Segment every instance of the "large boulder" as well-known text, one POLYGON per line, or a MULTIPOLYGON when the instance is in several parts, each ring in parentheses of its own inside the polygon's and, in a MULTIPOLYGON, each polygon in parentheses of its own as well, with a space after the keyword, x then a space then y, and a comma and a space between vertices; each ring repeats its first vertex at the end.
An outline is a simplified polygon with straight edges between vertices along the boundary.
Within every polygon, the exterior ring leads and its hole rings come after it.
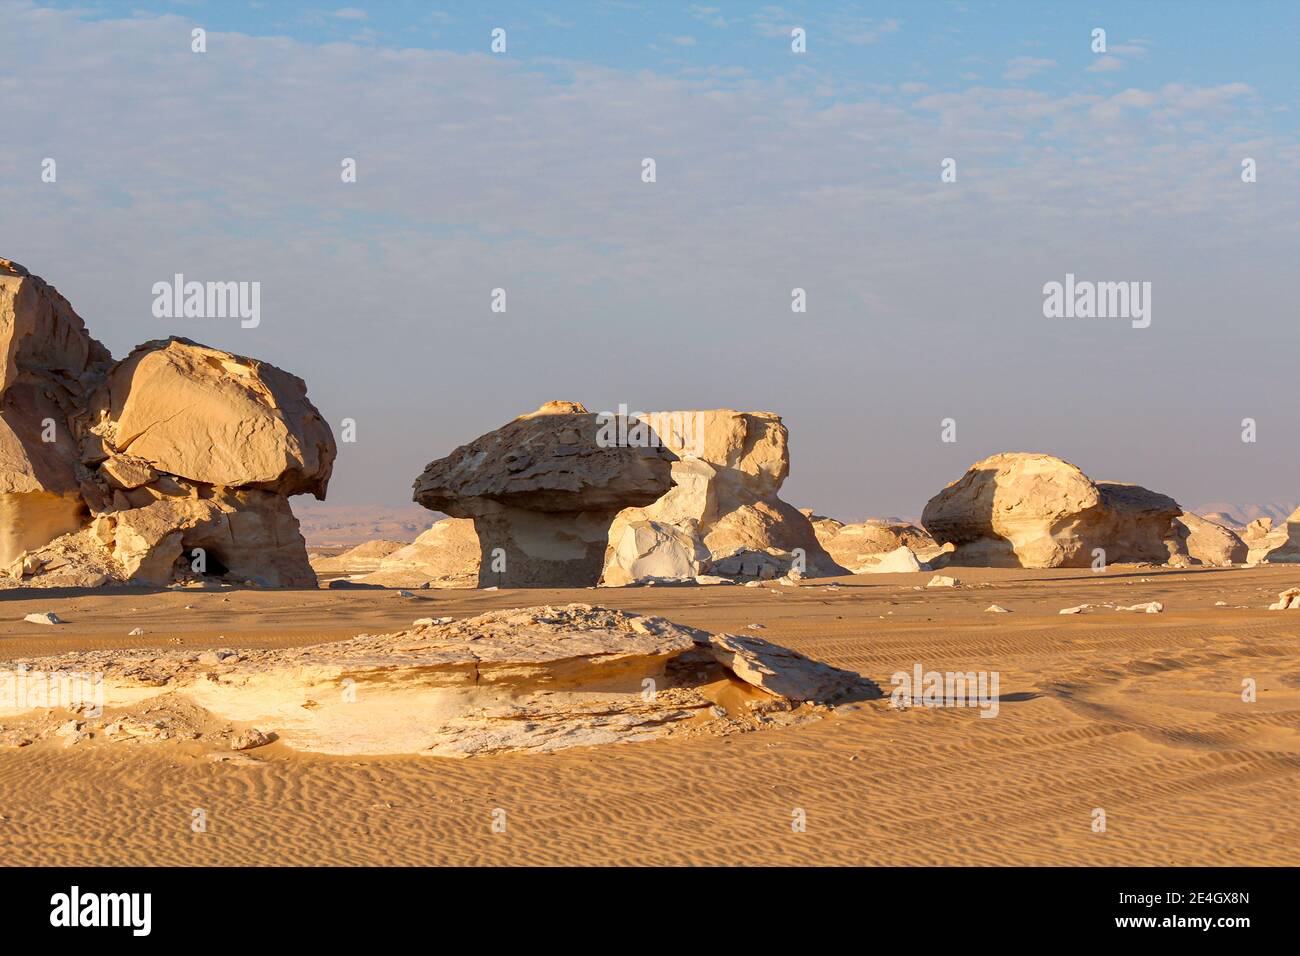
POLYGON ((733 577, 777 577, 795 569, 812 576, 847 573, 824 550, 808 517, 776 495, 789 472, 788 431, 777 414, 717 409, 702 411, 660 412, 637 416, 676 458, 672 465, 673 487, 655 503, 622 511, 610 527, 602 584, 617 586, 659 580, 682 580, 705 574, 733 577))
POLYGON ((307 492, 324 497, 335 454, 334 439, 299 379, 271 365, 179 338, 148 342, 114 365, 108 351, 86 333, 84 323, 58 291, 11 261, 0 259, 0 566, 23 583, 40 585, 102 579, 163 586, 193 573, 277 586, 312 586, 316 583, 287 496, 307 492))
POLYGON ((90 404, 86 457, 100 464, 122 454, 151 465, 156 471, 205 485, 262 489, 284 495, 307 493, 324 498, 336 451, 331 431, 307 396, 304 381, 271 365, 176 337, 144 343, 112 368, 90 404))
POLYGON ((83 525, 89 514, 79 492, 78 450, 67 421, 102 378, 111 360, 108 350, 86 332, 85 324, 65 298, 46 282, 10 260, 0 258, 0 565, 8 565, 19 556, 83 525))
POLYGON ((472 520, 480 549, 480 583, 484 586, 589 586, 600 578, 611 521, 622 509, 651 503, 670 490, 672 454, 658 443, 634 446, 603 441, 602 423, 578 403, 550 402, 429 464, 414 484, 414 500, 429 509, 472 520))
POLYGON ((1255 532, 1246 539, 1249 551, 1247 560, 1249 564, 1268 563, 1300 563, 1300 507, 1283 522, 1275 527, 1266 518, 1255 528, 1255 532))
POLYGON ((1226 566, 1247 562, 1248 546, 1234 531, 1206 518, 1190 512, 1182 512, 1174 521, 1173 526, 1175 537, 1179 544, 1179 551, 1188 554, 1191 563, 1209 566, 1226 566))
POLYGON ((921 523, 936 542, 956 545, 948 562, 959 565, 1039 568, 1092 566, 1095 549, 1102 549, 1106 563, 1152 562, 1165 564, 1179 549, 1172 523, 1183 511, 1173 499, 1135 485, 1093 481, 1074 465, 1046 454, 1003 453, 981 460, 927 503, 921 523))
POLYGON ((858 523, 845 524, 831 518, 809 514, 819 541, 833 560, 854 573, 882 572, 887 569, 880 567, 883 560, 889 570, 920 570, 910 564, 927 561, 943 552, 941 546, 924 530, 906 522, 886 519, 871 519, 858 523), (914 556, 910 561, 899 554, 901 548, 914 556))

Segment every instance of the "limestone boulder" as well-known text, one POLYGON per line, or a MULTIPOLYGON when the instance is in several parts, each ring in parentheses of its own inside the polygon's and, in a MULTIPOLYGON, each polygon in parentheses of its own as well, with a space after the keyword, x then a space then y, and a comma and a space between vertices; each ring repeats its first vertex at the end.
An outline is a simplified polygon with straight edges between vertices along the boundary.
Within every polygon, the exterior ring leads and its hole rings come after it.
POLYGON ((905 522, 875 519, 859 523, 845 524, 829 518, 819 517, 813 524, 819 541, 836 562, 854 573, 864 573, 879 570, 876 566, 893 554, 893 570, 897 570, 899 549, 905 549, 916 560, 924 561, 938 555, 942 549, 925 530, 905 522))
POLYGON ((1276 564, 1300 563, 1300 507, 1274 528, 1270 523, 1262 529, 1261 533, 1247 539, 1248 547, 1247 562, 1251 564, 1267 563, 1276 564))
POLYGON ((612 586, 642 583, 661 577, 656 571, 680 571, 683 578, 704 575, 769 578, 782 576, 794 569, 813 577, 848 573, 824 550, 808 517, 777 496, 789 470, 788 432, 780 417, 772 413, 716 410, 661 412, 638 416, 676 458, 672 465, 672 488, 652 504, 626 509, 615 518, 609 533, 602 583, 612 586))
POLYGON ((1152 562, 1164 564, 1179 549, 1172 522, 1183 511, 1172 498, 1129 484, 1093 481, 1072 464, 1046 454, 1002 453, 980 461, 926 504, 922 518, 923 527, 938 542, 956 546, 948 563, 959 565, 1041 568, 1091 566, 1096 548, 1104 549, 1106 563, 1152 562))
POLYGON ((92 399, 84 458, 93 465, 124 454, 160 472, 193 482, 222 487, 256 488, 288 496, 307 492, 323 499, 337 451, 331 431, 307 396, 304 381, 269 364, 174 337, 142 344, 109 371, 105 382, 92 399))
POLYGON ((595 584, 600 577, 611 522, 621 509, 652 503, 670 489, 672 455, 661 443, 627 444, 606 440, 604 424, 577 403, 551 402, 429 464, 414 484, 414 501, 453 517, 472 519, 480 548, 480 582, 487 586, 583 586, 595 584))
POLYGON ((112 523, 112 555, 120 566, 124 582, 162 587, 187 576, 216 577, 268 587, 316 587, 317 579, 306 557, 306 547, 286 498, 258 489, 224 489, 208 496, 162 497, 146 505, 112 512, 107 517, 112 523))
POLYGON ((0 566, 18 569, 23 586, 79 586, 94 580, 167 585, 193 564, 181 555, 199 547, 208 553, 207 574, 280 586, 315 585, 287 496, 307 492, 324 497, 335 454, 334 440, 299 379, 268 364, 177 338, 145 343, 116 365, 107 350, 87 333, 84 321, 52 286, 9 260, 0 259, 0 566))
POLYGON ((0 393, 19 380, 37 378, 62 385, 72 396, 81 396, 98 382, 111 360, 108 350, 88 334, 84 322, 71 305, 54 287, 11 260, 0 258, 0 393))
POLYGON ((79 492, 78 453, 68 419, 102 378, 110 360, 109 352, 87 333, 83 320, 56 289, 18 264, 0 258, 0 565, 8 565, 23 554, 80 528, 89 514, 79 492))
POLYGON ((1219 567, 1245 563, 1248 555, 1248 546, 1234 531, 1204 517, 1188 512, 1182 512, 1173 522, 1174 535, 1178 546, 1176 554, 1186 553, 1194 564, 1219 567))

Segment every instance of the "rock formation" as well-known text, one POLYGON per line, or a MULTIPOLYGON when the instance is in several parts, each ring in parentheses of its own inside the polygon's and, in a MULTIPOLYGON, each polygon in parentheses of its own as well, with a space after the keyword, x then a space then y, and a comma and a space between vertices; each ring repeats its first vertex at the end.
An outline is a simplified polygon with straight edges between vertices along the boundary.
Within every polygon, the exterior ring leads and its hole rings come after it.
POLYGON ((906 522, 874 519, 859 523, 845 524, 834 519, 805 512, 810 518, 819 541, 834 561, 854 573, 882 573, 887 571, 920 570, 920 565, 942 553, 942 547, 924 530, 906 522), (912 555, 911 559, 900 553, 901 549, 912 555))
POLYGON ((1254 522, 1247 529, 1248 563, 1300 563, 1300 508, 1297 508, 1284 522, 1275 527, 1265 518, 1257 527, 1254 522), (1256 528, 1255 534, 1250 534, 1252 527, 1256 528))
MULTIPOLYGON (((514 751, 542 751, 671 736, 738 733, 828 716, 827 705, 882 696, 872 681, 755 637, 708 633, 655 617, 581 604, 494 611, 469 619, 428 624, 406 631, 299 648, 234 651, 95 651, 27 662, 39 672, 104 675, 95 703, 105 709, 102 735, 110 742, 149 736, 147 726, 212 741, 227 751, 277 740, 297 750, 337 754, 417 754, 458 757, 514 751), (175 725, 169 716, 187 713, 188 721, 175 725)), ((43 708, 0 711, 8 728, 17 715, 55 730, 43 708)))
POLYGON ((1162 564, 1181 551, 1172 523, 1183 511, 1173 499, 1135 485, 1092 481, 1075 466, 1049 455, 1005 452, 980 461, 926 504, 922 524, 937 542, 956 545, 948 563, 961 565, 1039 568, 1091 566, 1096 548, 1104 549, 1106 563, 1152 562, 1162 564))
POLYGON ((415 483, 414 500, 432 510, 472 520, 480 548, 479 581, 483 586, 593 586, 600 577, 611 522, 624 507, 650 504, 670 489, 672 454, 657 443, 639 446, 601 441, 602 422, 577 403, 551 402, 455 450, 449 456, 429 464, 415 483))
POLYGON ((62 295, 15 263, 0 259, 0 345, 5 353, 0 439, 0 561, 14 579, 37 585, 85 585, 114 581, 163 586, 188 573, 273 586, 314 586, 316 582, 287 496, 309 492, 323 499, 336 452, 331 431, 308 399, 303 381, 268 364, 177 338, 147 342, 115 365, 62 295))
POLYGON ((1174 535, 1178 543, 1178 554, 1171 555, 1171 562, 1182 553, 1186 553, 1190 559, 1190 563, 1211 566, 1227 566, 1246 562, 1248 553, 1247 545, 1234 531, 1208 519, 1189 512, 1182 512, 1173 522, 1174 535))
POLYGON ((610 529, 602 584, 616 586, 655 580, 690 580, 703 574, 734 578, 772 578, 797 570, 810 577, 847 573, 822 547, 808 517, 776 495, 789 472, 788 431, 777 414, 718 409, 705 411, 661 412, 642 416, 676 458, 672 465, 673 487, 655 503, 620 512, 610 529))
MULTIPOLYGON (((472 519, 446 518, 434 524, 411 543, 395 550, 381 558, 373 571, 356 579, 363 583, 402 588, 473 588, 479 586, 482 549, 472 519)), ((489 573, 492 585, 497 583, 496 576, 489 573)))
POLYGON ((82 527, 89 515, 79 492, 79 451, 68 422, 104 374, 112 359, 107 350, 87 333, 82 320, 58 291, 16 263, 0 258, 0 460, 0 567, 8 567, 25 552, 82 527))

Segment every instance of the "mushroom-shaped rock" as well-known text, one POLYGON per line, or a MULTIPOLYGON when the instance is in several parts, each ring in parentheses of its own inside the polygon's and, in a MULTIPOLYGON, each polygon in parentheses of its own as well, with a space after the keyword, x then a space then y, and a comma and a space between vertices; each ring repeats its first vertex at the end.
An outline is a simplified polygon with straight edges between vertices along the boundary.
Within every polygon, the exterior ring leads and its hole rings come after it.
POLYGON ((595 584, 600 575, 610 522, 621 509, 651 503, 670 489, 672 454, 657 440, 634 444, 607 439, 607 424, 578 404, 552 402, 455 450, 449 456, 429 464, 414 484, 414 500, 428 508, 461 518, 472 518, 481 549, 480 584, 507 586, 583 586, 595 584))
POLYGON ((956 545, 950 564, 1038 568, 1090 566, 1095 561, 1094 549, 1103 549, 1106 563, 1139 562, 1165 563, 1178 548, 1171 522, 1183 511, 1173 499, 1135 485, 1093 481, 1074 465, 1047 454, 1002 453, 980 461, 926 504, 921 523, 936 542, 956 545))
POLYGON ((87 459, 97 463, 107 457, 127 454, 163 473, 206 485, 263 489, 285 495, 312 493, 323 499, 337 451, 331 431, 307 396, 304 381, 272 365, 176 337, 144 343, 110 370, 105 383, 92 400, 87 459))

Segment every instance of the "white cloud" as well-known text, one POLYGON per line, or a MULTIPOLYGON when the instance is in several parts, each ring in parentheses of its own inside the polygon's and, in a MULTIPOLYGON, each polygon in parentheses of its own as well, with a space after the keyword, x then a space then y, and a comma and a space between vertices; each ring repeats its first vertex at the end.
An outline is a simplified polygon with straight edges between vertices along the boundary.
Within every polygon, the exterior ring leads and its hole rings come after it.
MULTIPOLYGON (((0 139, 0 250, 54 281, 119 357, 135 343, 174 332, 274 362, 304 377, 329 421, 349 415, 365 423, 367 461, 341 457, 332 494, 400 501, 427 460, 562 392, 603 407, 779 407, 800 443, 797 458, 809 503, 849 501, 868 467, 883 510, 906 510, 916 476, 882 474, 869 449, 898 441, 909 467, 929 453, 932 411, 980 395, 987 408, 1062 407, 1058 428, 1124 429, 1124 407, 1167 398, 1168 379, 1149 370, 1176 366, 1187 381, 1220 380, 1227 357, 1184 336, 1220 334, 1225 305, 1244 316, 1289 314, 1288 262, 1295 256, 1300 207, 1294 191, 1242 186, 1226 156, 1265 155, 1270 182, 1300 178, 1300 147, 1248 84, 1135 86, 1110 96, 993 85, 930 93, 915 84, 813 100, 814 89, 845 90, 841 78, 811 71, 768 77, 723 64, 666 72, 493 56, 213 34, 203 58, 187 52, 187 17, 88 21, 49 7, 7 10, 0 46, 9 135, 0 139), (1157 314, 1150 338, 1118 347, 1109 330, 1045 328, 1034 319, 1042 283, 1067 271, 1159 280, 1168 323, 1157 314), (263 281, 263 325, 253 333, 214 323, 163 327, 149 314, 149 286, 174 274, 263 281), (863 355, 925 355, 925 402, 878 420, 857 461, 842 436, 861 426, 863 355), (1123 381, 1121 409, 1092 375, 1060 377, 1061 355, 1123 381), (813 310, 803 326, 791 326, 789 288, 807 287, 813 310), (488 290, 509 288, 509 314, 489 314, 488 290), (59 158, 58 185, 38 182, 42 156, 59 158), (938 161, 957 157, 959 182, 941 187, 938 161), (357 184, 339 182, 342 157, 358 159, 357 184), (642 157, 657 158, 658 183, 640 182, 642 157)), ((871 370, 874 393, 914 394, 916 364, 883 362, 871 370)), ((1250 356, 1258 380, 1285 380, 1284 351, 1250 356)))
POLYGON ((1015 82, 1028 79, 1050 69, 1054 68, 1057 64, 1055 60, 1044 58, 1023 56, 1013 58, 1007 62, 1006 68, 1002 74, 1002 79, 1015 82))
POLYGON ((331 16, 337 19, 356 21, 368 20, 368 13, 363 9, 352 7, 347 8, 342 8, 332 11, 331 16))
POLYGON ((1122 70, 1124 67, 1124 62, 1115 56, 1107 55, 1100 55, 1085 70, 1090 73, 1111 72, 1122 70))

